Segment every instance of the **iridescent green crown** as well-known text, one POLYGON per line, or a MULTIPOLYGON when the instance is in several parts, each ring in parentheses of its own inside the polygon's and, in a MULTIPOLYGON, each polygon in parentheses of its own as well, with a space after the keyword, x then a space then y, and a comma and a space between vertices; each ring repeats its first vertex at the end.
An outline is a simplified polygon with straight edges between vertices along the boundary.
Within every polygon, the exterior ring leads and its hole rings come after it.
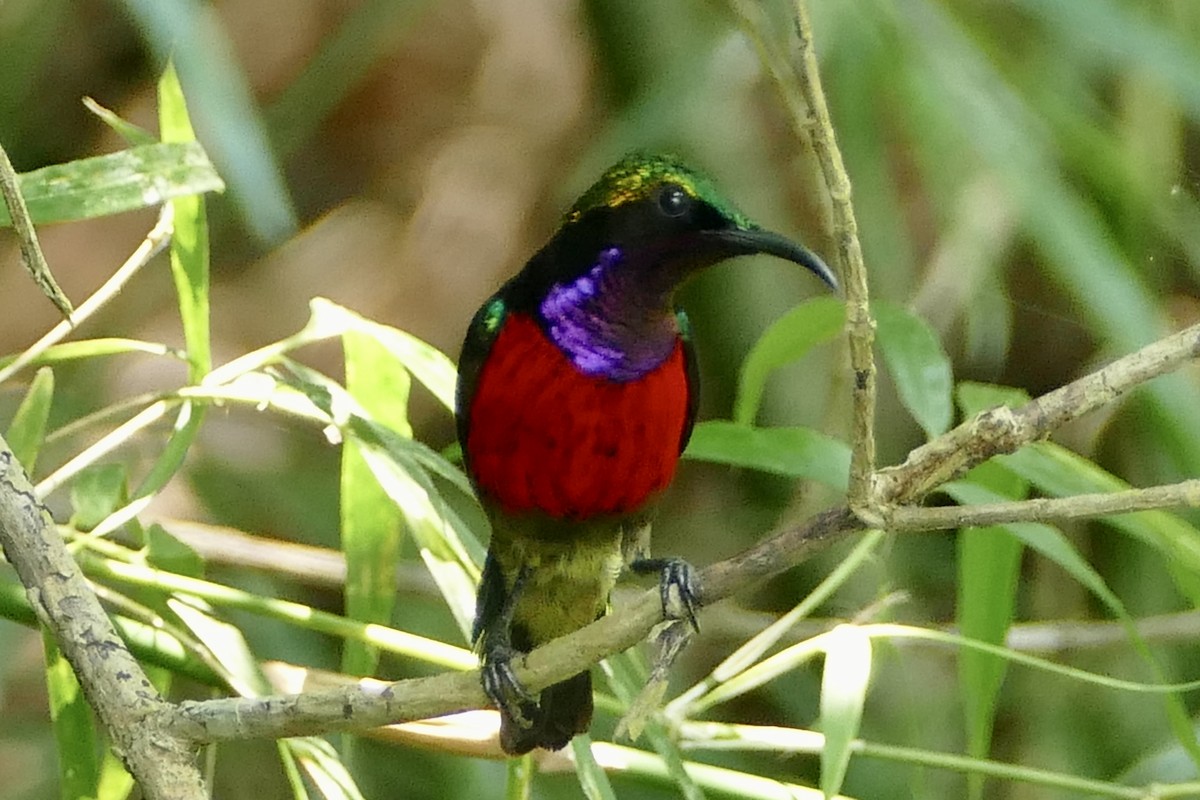
POLYGON ((740 227, 751 228, 756 227, 739 211, 726 200, 708 177, 688 166, 675 156, 633 152, 607 170, 578 200, 566 216, 566 223, 574 222, 589 211, 600 207, 615 208, 625 203, 645 198, 664 183, 676 183, 688 194, 709 204, 740 227))

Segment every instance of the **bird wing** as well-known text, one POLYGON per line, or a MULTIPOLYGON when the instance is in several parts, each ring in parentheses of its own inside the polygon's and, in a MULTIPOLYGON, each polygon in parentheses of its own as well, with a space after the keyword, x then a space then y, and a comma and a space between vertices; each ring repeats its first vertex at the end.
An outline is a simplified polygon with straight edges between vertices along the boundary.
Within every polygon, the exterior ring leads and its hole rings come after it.
POLYGON ((468 328, 460 356, 458 368, 458 381, 456 391, 456 421, 458 438, 463 450, 464 463, 468 458, 466 445, 469 429, 470 407, 483 365, 486 360, 507 316, 507 305, 498 293, 488 299, 475 314, 468 328))
POLYGON ((683 310, 675 310, 676 317, 682 342, 688 392, 687 411, 679 448, 681 453, 684 451, 692 433, 698 410, 700 396, 699 381, 699 367, 692 338, 692 333, 689 319, 683 310))

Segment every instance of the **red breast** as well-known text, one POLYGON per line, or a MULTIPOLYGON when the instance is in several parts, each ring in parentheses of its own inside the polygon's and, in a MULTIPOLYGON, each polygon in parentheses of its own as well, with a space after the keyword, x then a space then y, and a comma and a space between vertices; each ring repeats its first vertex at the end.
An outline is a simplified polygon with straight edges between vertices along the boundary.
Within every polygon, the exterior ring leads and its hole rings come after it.
POLYGON ((471 405, 467 449, 471 471, 482 494, 508 513, 539 511, 555 518, 577 519, 634 512, 670 483, 677 465, 688 405, 688 389, 682 341, 677 342, 670 356, 658 367, 635 381, 618 382, 581 373, 526 314, 509 314, 482 368, 471 405))

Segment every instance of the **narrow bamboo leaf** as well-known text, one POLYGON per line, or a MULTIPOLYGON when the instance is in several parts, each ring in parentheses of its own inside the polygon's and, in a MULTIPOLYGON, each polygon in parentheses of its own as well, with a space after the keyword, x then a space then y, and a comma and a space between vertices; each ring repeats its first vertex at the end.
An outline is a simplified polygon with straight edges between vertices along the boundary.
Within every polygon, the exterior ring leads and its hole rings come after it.
MULTIPOLYGON (((957 624, 963 636, 1002 646, 1015 616, 1017 591, 1023 544, 1002 526, 962 529, 958 535, 957 624)), ((968 755, 983 759, 989 754, 999 695, 1007 667, 1007 662, 990 654, 969 650, 960 653, 958 660, 959 681, 962 688, 968 755)), ((965 479, 1013 501, 1027 496, 1028 484, 999 465, 988 462, 972 470, 965 479)), ((972 798, 982 797, 984 783, 981 775, 973 775, 968 777, 968 795, 972 798)))
POLYGON ((583 795, 588 800, 616 800, 616 796, 604 770, 597 762, 591 751, 592 742, 590 736, 584 734, 574 737, 571 741, 570 745, 575 762, 576 772, 583 795))
MULTIPOLYGON (((174 228, 170 248, 172 272, 178 298, 190 368, 189 379, 197 383, 211 368, 211 350, 209 325, 209 241, 204 200, 200 194, 178 196, 171 200, 174 212, 174 228)), ((174 66, 169 62, 158 85, 159 119, 161 133, 164 143, 196 143, 182 90, 174 66)))
MULTIPOLYGON (((1036 523, 1017 523, 1004 526, 1008 531, 1047 558, 1055 562, 1098 598, 1125 627, 1138 654, 1149 666, 1159 681, 1165 682, 1166 676, 1121 601, 1111 590, 1100 575, 1056 528, 1036 523)), ((1177 693, 1170 693, 1163 696, 1169 723, 1176 739, 1200 768, 1200 746, 1185 706, 1177 693)), ((961 503, 983 503, 998 502, 1004 499, 983 487, 963 482, 954 482, 943 487, 961 503)))
POLYGON ((54 373, 47 367, 38 370, 26 394, 14 415, 5 436, 11 450, 28 474, 33 474, 38 454, 45 437, 45 430, 54 391, 54 373))
MULTIPOLYGON (((279 371, 279 379, 303 394, 311 404, 328 416, 346 434, 381 448, 412 472, 424 488, 436 494, 430 475, 443 479, 469 497, 474 497, 469 481, 463 473, 426 445, 414 439, 402 436, 389 428, 375 422, 341 386, 318 372, 288 359, 281 359, 281 365, 286 368, 286 372, 279 371)), ((273 390, 278 387, 255 387, 256 396, 262 396, 267 389, 273 390)), ((483 547, 472 547, 472 553, 478 553, 482 559, 483 547)))
POLYGON ((835 337, 844 325, 845 314, 843 301, 830 297, 821 297, 805 301, 774 322, 756 342, 741 367, 733 414, 734 422, 752 424, 757 415, 768 378, 772 372, 787 364, 802 358, 814 347, 835 337))
MULTIPOLYGON (((362 455, 357 441, 352 438, 344 442, 340 478, 341 545, 346 561, 345 612, 348 617, 364 622, 386 624, 390 622, 395 596, 395 571, 400 552, 403 516, 401 511, 379 484, 362 455)), ((406 413, 411 380, 404 366, 373 338, 357 330, 348 330, 343 337, 347 391, 378 422, 389 427, 401 437, 412 436, 406 413)), ((378 650, 363 643, 348 640, 343 648, 342 671, 354 675, 372 675, 378 663, 378 650)))
POLYGON ((374 444, 360 442, 360 451, 379 484, 403 513, 407 529, 417 543, 421 556, 456 620, 465 640, 469 640, 473 624, 475 591, 480 575, 479 563, 464 543, 464 529, 455 525, 439 509, 445 509, 445 503, 433 495, 405 468, 374 444))
POLYGON ((839 793, 848 768, 853 742, 858 735, 869 682, 872 656, 870 638, 853 625, 839 625, 825 639, 826 654, 822 680, 820 707, 820 727, 825 739, 825 745, 821 752, 820 786, 826 798, 832 798, 839 793))
MULTIPOLYGON (((18 176, 18 182, 34 223, 41 224, 94 218, 158 205, 171 198, 223 190, 224 186, 201 146, 193 141, 138 146, 115 153, 47 167, 18 176)), ((10 225, 11 221, 5 208, 0 204, 0 226, 10 225)))
POLYGON ((148 131, 124 119, 92 98, 85 96, 82 101, 84 106, 106 124, 132 146, 153 144, 157 141, 156 137, 148 131))
POLYGON ((387 349, 452 413, 455 406, 454 394, 457 377, 457 370, 453 362, 441 351, 407 332, 371 321, 343 307, 323 298, 316 298, 311 302, 312 324, 320 329, 327 328, 340 331, 356 329, 374 338, 387 349))
POLYGON ((167 606, 210 652, 223 677, 234 691, 244 697, 255 697, 271 694, 272 687, 259 668, 258 662, 238 627, 217 618, 206 602, 195 597, 176 595, 167 599, 167 606))
POLYGON ((292 750, 287 743, 288 739, 283 739, 276 742, 277 751, 292 795, 293 800, 309 800, 308 791, 299 767, 298 761, 292 750))
POLYGON ((127 495, 125 466, 119 464, 102 464, 82 471, 72 483, 70 492, 73 511, 70 522, 72 526, 79 530, 86 531, 92 530, 117 509, 124 505, 127 495))
POLYGON ((759 470, 789 477, 816 480, 840 490, 846 489, 850 458, 850 448, 843 442, 811 429, 797 427, 781 428, 757 428, 726 421, 713 420, 697 424, 685 453, 685 458, 759 470))
POLYGON ((162 57, 170 55, 187 85, 189 98, 205 142, 229 182, 230 194, 251 232, 262 242, 275 245, 296 231, 297 221, 292 202, 266 136, 259 113, 215 8, 198 0, 125 0, 124 4, 143 31, 149 44, 162 57))
POLYGON ((930 439, 948 430, 952 415, 952 375, 950 362, 936 334, 926 322, 903 308, 884 303, 874 305, 878 329, 877 342, 902 403, 921 426, 930 439))
MULTIPOLYGON (((211 347, 209 317, 209 241, 204 200, 200 195, 178 196, 169 201, 174 209, 174 228, 170 248, 170 260, 182 323, 191 383, 199 383, 211 369, 211 347)), ((202 405, 185 402, 180 408, 171 437, 163 451, 134 493, 133 501, 142 501, 160 491, 181 468, 202 425, 206 410, 202 405)), ((169 62, 158 85, 160 129, 165 142, 185 143, 195 141, 185 101, 173 66, 169 62)), ((108 522, 108 527, 113 527, 136 513, 141 504, 125 509, 121 516, 108 522)))
MULTIPOLYGON (((603 661, 601 665, 610 687, 623 707, 625 715, 618 726, 616 736, 628 735, 636 741, 640 729, 644 731, 653 749, 661 759, 678 795, 688 800, 703 800, 704 794, 695 780, 686 770, 683 755, 678 744, 668 733, 657 707, 637 709, 638 705, 648 701, 643 691, 649 682, 657 680, 645 663, 641 654, 635 651, 617 654, 603 661), (639 718, 631 721, 631 717, 639 718)), ((579 770, 581 762, 577 759, 577 770, 582 786, 586 778, 579 770)), ((665 681, 657 684, 665 691, 665 681)), ((590 738, 588 742, 590 755, 590 738)))
POLYGON ((282 740, 284 745, 288 748, 322 796, 327 800, 364 800, 364 797, 337 752, 329 742, 317 737, 301 737, 282 740))
POLYGON ((51 716, 58 753, 60 788, 60 796, 65 800, 96 798, 100 771, 98 739, 90 709, 72 669, 50 634, 43 632, 47 687, 51 716))
MULTIPOLYGON (((1200 530, 1177 515, 1164 511, 1144 511, 1103 517, 1105 522, 1160 552, 1179 590, 1196 606, 1200 606, 1200 530)), ((1028 446, 1013 454, 999 458, 1000 463, 1028 480, 1042 492, 1052 496, 1069 496, 1086 493, 1123 491, 1131 488, 1129 484, 1084 458, 1056 444, 1044 442, 1028 446)))
POLYGON ((101 767, 101 771, 98 783, 97 800, 126 800, 131 795, 135 785, 135 780, 110 748, 105 751, 101 767))
MULTIPOLYGON (((76 360, 137 352, 158 355, 173 355, 175 351, 162 344, 112 337, 64 343, 50 347, 29 364, 33 366, 51 365, 76 360)), ((16 360, 17 356, 0 356, 0 369, 4 368, 16 360)))

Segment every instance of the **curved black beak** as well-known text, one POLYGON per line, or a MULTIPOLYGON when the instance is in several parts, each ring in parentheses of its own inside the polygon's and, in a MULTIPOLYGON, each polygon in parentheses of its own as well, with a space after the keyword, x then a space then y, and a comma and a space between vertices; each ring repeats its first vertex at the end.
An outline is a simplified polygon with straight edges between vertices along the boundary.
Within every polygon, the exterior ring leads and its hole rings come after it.
POLYGON ((836 292, 840 291, 838 282, 832 271, 818 256, 806 248, 785 236, 762 229, 729 228, 724 230, 712 231, 707 234, 718 240, 735 255, 747 255, 761 253, 775 256, 799 264, 815 274, 832 289, 836 292))

